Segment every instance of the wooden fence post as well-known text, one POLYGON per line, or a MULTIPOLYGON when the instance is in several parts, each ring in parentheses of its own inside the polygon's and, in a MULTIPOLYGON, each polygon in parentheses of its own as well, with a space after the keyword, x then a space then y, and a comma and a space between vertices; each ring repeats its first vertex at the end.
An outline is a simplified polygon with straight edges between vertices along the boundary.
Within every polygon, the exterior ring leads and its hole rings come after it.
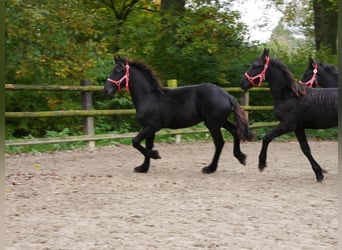
MULTIPOLYGON (((82 91, 81 93, 82 105, 82 109, 85 110, 92 110, 93 108, 92 96, 92 92, 88 91, 82 91)), ((83 118, 83 133, 86 135, 94 135, 94 120, 93 116, 87 116, 83 118)), ((89 86, 91 85, 91 81, 89 80, 81 80, 80 83, 81 86, 89 86)), ((95 147, 95 141, 88 141, 88 146, 90 150, 93 150, 95 147)))
MULTIPOLYGON (((249 92, 245 91, 241 94, 241 97, 240 102, 242 106, 249 106, 249 92)), ((249 115, 248 111, 245 111, 247 120, 249 120, 249 115)))

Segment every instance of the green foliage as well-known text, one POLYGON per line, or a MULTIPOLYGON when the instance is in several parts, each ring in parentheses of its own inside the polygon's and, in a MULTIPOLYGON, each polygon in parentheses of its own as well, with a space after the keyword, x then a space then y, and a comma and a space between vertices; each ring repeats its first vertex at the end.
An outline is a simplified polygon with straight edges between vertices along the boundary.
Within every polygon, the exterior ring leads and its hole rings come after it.
MULTIPOLYGON (((80 79, 90 79, 94 82, 99 79, 105 79, 108 72, 104 71, 105 65, 112 64, 112 59, 107 49, 108 44, 104 38, 103 31, 97 26, 98 13, 85 8, 79 0, 41 1, 34 0, 24 1, 7 0, 6 5, 7 14, 6 21, 7 25, 6 36, 6 83, 20 84, 79 85, 80 79)), ((57 110, 80 109, 80 93, 29 92, 6 92, 6 111, 40 111, 57 110)), ((60 119, 26 119, 6 121, 6 136, 24 136, 30 134, 41 136, 48 130, 59 130, 69 126, 75 133, 81 129, 79 119, 71 117, 60 119)))
POLYGON ((247 28, 239 21, 239 14, 217 3, 213 4, 200 5, 195 8, 188 7, 181 16, 171 16, 166 14, 163 16, 156 12, 142 12, 138 13, 127 20, 123 28, 126 32, 122 38, 124 42, 120 42, 121 48, 120 53, 138 59, 142 59, 154 67, 163 81, 170 79, 178 79, 180 85, 187 84, 194 84, 202 82, 210 82, 222 85, 238 86, 242 71, 241 65, 245 62, 244 56, 251 53, 251 49, 247 45, 243 38, 247 28))
POLYGON ((8 81, 14 83, 18 82, 31 84, 35 83, 44 84, 73 84, 78 83, 80 79, 95 78, 92 74, 97 67, 103 65, 103 60, 108 58, 107 43, 103 41, 103 32, 99 29, 94 28, 95 13, 88 10, 83 7, 80 1, 76 0, 68 0, 45 2, 33 0, 24 2, 11 0, 7 2, 7 35, 6 39, 7 49, 7 62, 6 77, 8 81))

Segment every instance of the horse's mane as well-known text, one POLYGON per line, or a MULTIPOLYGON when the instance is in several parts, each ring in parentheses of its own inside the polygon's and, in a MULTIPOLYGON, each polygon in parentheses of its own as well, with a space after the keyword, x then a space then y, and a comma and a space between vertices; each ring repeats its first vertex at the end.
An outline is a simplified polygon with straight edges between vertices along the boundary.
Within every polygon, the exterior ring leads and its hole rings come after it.
POLYGON ((147 75, 149 79, 149 83, 154 86, 157 90, 162 90, 163 86, 161 82, 157 77, 157 75, 153 69, 145 63, 141 61, 135 60, 127 60, 128 64, 135 67, 140 69, 142 71, 147 75))
POLYGON ((285 72, 286 75, 290 82, 290 84, 289 86, 292 92, 297 96, 303 96, 307 94, 307 87, 303 85, 297 83, 293 75, 289 70, 287 66, 280 61, 280 60, 272 58, 272 63, 282 71, 285 72))

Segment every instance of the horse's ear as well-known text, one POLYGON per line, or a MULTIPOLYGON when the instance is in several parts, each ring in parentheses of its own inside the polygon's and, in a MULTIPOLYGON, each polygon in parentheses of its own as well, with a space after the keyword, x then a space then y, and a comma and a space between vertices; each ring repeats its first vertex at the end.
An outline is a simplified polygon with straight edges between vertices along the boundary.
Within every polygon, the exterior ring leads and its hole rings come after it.
POLYGON ((263 52, 263 53, 262 57, 265 58, 269 57, 269 49, 267 48, 265 48, 263 52))
POLYGON ((120 64, 125 65, 125 59, 120 56, 114 56, 114 60, 115 64, 120 64))
POLYGON ((315 67, 315 66, 317 63, 317 62, 314 58, 310 58, 309 62, 310 66, 315 67))

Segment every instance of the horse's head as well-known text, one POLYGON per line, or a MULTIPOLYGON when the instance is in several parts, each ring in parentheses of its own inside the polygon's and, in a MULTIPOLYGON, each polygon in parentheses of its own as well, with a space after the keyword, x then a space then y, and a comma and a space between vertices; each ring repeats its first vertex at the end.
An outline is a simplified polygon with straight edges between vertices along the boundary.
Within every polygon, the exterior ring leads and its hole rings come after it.
POLYGON ((309 65, 308 67, 304 73, 300 81, 299 82, 300 84, 305 85, 309 87, 317 87, 318 85, 318 64, 316 60, 312 58, 309 58, 309 65))
POLYGON ((247 90, 252 87, 257 86, 261 86, 262 83, 265 79, 266 72, 270 61, 269 51, 270 50, 265 48, 261 57, 257 58, 249 68, 242 79, 240 85, 243 90, 247 90))
POLYGON ((129 79, 129 67, 128 63, 126 59, 121 57, 115 57, 115 65, 113 69, 108 78, 104 87, 104 94, 112 98, 114 94, 122 88, 125 87, 127 92, 128 91, 129 91, 128 87, 129 79))

